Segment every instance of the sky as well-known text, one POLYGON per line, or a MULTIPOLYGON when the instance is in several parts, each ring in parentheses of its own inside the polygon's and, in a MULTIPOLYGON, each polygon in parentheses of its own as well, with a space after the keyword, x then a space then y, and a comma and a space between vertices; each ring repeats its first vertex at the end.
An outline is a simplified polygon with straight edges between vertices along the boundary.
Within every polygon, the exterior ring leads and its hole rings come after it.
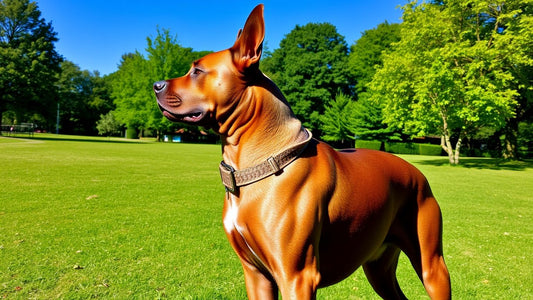
POLYGON ((181 46, 191 48, 196 51, 208 50, 217 51, 231 47, 235 40, 238 30, 243 27, 247 17, 254 7, 260 3, 265 3, 266 47, 271 51, 278 49, 280 41, 298 25, 327 22, 336 26, 338 33, 344 36, 348 45, 352 45, 365 30, 371 29, 384 22, 395 23, 401 22, 401 7, 408 0, 380 0, 314 1, 265 0, 261 2, 256 1, 213 1, 209 0, 197 1, 169 0, 162 1, 116 0, 36 0, 45 22, 51 22, 59 40, 56 44, 56 52, 79 66, 82 70, 99 71, 102 76, 115 72, 123 54, 138 51, 144 54, 147 44, 146 37, 156 37, 158 28, 168 29, 181 46))

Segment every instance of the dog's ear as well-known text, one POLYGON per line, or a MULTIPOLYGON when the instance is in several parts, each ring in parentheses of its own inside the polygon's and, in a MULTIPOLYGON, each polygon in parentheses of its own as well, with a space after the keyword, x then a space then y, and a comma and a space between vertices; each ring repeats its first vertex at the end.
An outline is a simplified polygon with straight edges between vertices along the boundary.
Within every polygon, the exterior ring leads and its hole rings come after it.
POLYGON ((236 67, 243 73, 251 67, 257 68, 262 53, 262 49, 265 31, 263 12, 265 7, 261 4, 256 6, 249 16, 245 24, 244 29, 240 30, 239 31, 236 42, 230 49, 233 55, 233 60, 236 67))

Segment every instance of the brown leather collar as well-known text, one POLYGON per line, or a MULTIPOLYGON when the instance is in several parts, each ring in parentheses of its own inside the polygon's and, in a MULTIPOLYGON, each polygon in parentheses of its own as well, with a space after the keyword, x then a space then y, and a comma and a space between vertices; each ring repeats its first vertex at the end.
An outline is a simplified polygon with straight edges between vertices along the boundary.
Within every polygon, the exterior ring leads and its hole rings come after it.
POLYGON ((266 160, 258 165, 241 170, 236 170, 231 166, 222 161, 219 166, 221 178, 226 190, 234 194, 236 194, 238 187, 247 185, 258 181, 277 173, 296 159, 305 149, 311 140, 312 138, 312 134, 308 129, 304 128, 308 136, 305 140, 277 154, 270 157, 266 160))

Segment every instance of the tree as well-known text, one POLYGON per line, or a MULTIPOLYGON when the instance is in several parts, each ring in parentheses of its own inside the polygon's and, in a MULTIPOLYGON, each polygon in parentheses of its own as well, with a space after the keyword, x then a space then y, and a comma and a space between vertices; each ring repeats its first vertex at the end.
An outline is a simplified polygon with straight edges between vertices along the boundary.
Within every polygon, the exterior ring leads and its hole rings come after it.
POLYGON ((371 85, 374 97, 386 100, 384 111, 385 120, 388 124, 402 128, 413 136, 422 136, 436 132, 442 136, 442 147, 448 154, 450 163, 455 164, 459 163, 460 151, 464 138, 485 127, 501 128, 513 117, 518 93, 512 86, 513 76, 502 62, 503 52, 493 45, 497 36, 506 33, 506 29, 498 22, 505 11, 505 5, 493 5, 481 0, 463 1, 454 0, 435 3, 425 3, 410 2, 404 7, 403 20, 401 27, 401 40, 395 45, 391 53, 385 54, 383 66, 375 75, 371 85), (455 139, 455 147, 451 142, 455 139))
POLYGON ((152 114, 155 104, 151 105, 150 101, 154 102, 153 98, 151 94, 152 90, 149 75, 150 72, 148 63, 142 55, 138 52, 123 55, 118 71, 110 75, 111 84, 112 88, 111 95, 116 106, 114 113, 115 118, 127 127, 130 132, 137 132, 137 130, 147 128, 147 123, 152 114))
POLYGON ((384 142, 387 141, 397 141, 402 140, 402 135, 398 129, 388 125, 384 121, 383 112, 383 103, 375 101, 367 97, 362 97, 354 103, 354 112, 352 117, 353 127, 353 131, 357 138, 357 139, 368 140, 375 140, 384 142))
POLYGON ((0 5, 0 121, 2 118, 2 114, 7 111, 12 111, 15 116, 16 122, 31 121, 32 115, 37 114, 50 122, 55 111, 57 101, 56 74, 60 72, 59 64, 63 58, 56 52, 54 44, 57 40, 56 34, 53 30, 51 23, 46 23, 41 14, 36 3, 28 0, 1 0, 0 5))
POLYGON ((383 123, 382 110, 381 106, 368 98, 364 98, 354 101, 346 94, 339 93, 335 98, 330 100, 326 105, 324 114, 320 116, 322 134, 321 138, 326 141, 335 142, 340 142, 343 146, 349 142, 349 146, 353 146, 352 141, 356 139, 385 141, 392 140, 401 140, 401 135, 383 123))
POLYGON ((121 126, 119 122, 117 122, 112 112, 110 112, 104 115, 100 115, 100 121, 99 119, 96 123, 96 127, 99 135, 104 135, 108 136, 112 135, 117 134, 120 132, 121 126))
POLYGON ((400 39, 400 24, 391 24, 385 22, 378 25, 376 28, 364 31, 361 36, 351 47, 348 62, 348 66, 353 78, 356 82, 355 87, 355 91, 360 99, 362 94, 368 91, 368 85, 372 80, 377 68, 382 65, 382 53, 390 49, 392 43, 397 43, 400 39))
POLYGON ((400 38, 400 24, 390 24, 386 22, 378 25, 375 29, 366 30, 351 48, 348 62, 348 66, 356 83, 355 86, 357 101, 354 105, 355 114, 353 115, 354 131, 358 139, 386 141, 391 140, 399 140, 401 135, 397 129, 384 123, 384 118, 382 112, 384 104, 380 99, 370 100, 369 85, 376 72, 376 68, 383 66, 383 53, 389 51, 393 43, 399 42, 400 38))
POLYGON ((502 136, 503 144, 503 156, 506 158, 517 158, 519 154, 517 150, 519 145, 531 144, 531 140, 526 137, 527 133, 520 129, 528 126, 527 124, 533 122, 533 5, 533 1, 529 0, 522 0, 518 1, 505 1, 500 7, 496 7, 494 24, 494 28, 501 31, 500 34, 493 35, 493 47, 500 52, 499 58, 503 67, 512 75, 513 80, 508 83, 518 92, 517 99, 518 104, 515 111, 515 117, 509 120, 506 125, 498 133, 502 136))
POLYGON ((286 97, 296 115, 302 120, 304 125, 313 130, 318 131, 320 124, 320 115, 324 112, 325 104, 339 92, 351 94, 348 68, 345 67, 348 56, 348 48, 343 36, 339 34, 334 26, 328 23, 310 23, 304 26, 296 26, 280 43, 280 47, 271 53, 267 53, 262 62, 262 70, 276 82, 286 97))
POLYGON ((96 131, 95 125, 100 115, 109 112, 113 107, 105 80, 96 72, 92 73, 86 70, 82 70, 72 62, 66 60, 61 63, 61 72, 58 76, 57 84, 58 90, 61 132, 67 134, 94 135, 96 131))
POLYGON ((356 131, 354 126, 355 102, 348 96, 340 92, 336 97, 329 100, 325 106, 325 110, 324 114, 320 116, 322 134, 321 138, 327 141, 332 141, 336 142, 339 141, 344 144, 349 141, 355 140, 354 132, 356 131))

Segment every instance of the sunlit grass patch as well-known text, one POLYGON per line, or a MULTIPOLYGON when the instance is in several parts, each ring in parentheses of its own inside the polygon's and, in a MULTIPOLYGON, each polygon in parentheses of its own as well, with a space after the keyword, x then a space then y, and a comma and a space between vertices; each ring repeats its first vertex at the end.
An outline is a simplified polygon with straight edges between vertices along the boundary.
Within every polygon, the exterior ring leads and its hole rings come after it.
MULTIPOLYGON (((111 298, 237 299, 244 299, 246 295, 240 263, 226 239, 221 220, 224 190, 219 179, 220 146, 142 142, 66 136, 38 136, 34 138, 0 144, 0 297, 23 299, 31 298, 46 299, 50 298, 83 299, 92 297, 111 298)), ((533 297, 531 260, 533 180, 533 164, 525 162, 510 166, 487 160, 475 162, 464 159, 465 165, 456 167, 447 165, 445 157, 404 156, 426 174, 443 211, 445 256, 452 276, 454 297, 458 299, 527 299, 533 297)), ((319 291, 319 299, 377 299, 361 269, 338 285, 319 291)), ((398 272, 400 283, 409 298, 416 299, 427 297, 406 257, 402 255, 398 272)))

